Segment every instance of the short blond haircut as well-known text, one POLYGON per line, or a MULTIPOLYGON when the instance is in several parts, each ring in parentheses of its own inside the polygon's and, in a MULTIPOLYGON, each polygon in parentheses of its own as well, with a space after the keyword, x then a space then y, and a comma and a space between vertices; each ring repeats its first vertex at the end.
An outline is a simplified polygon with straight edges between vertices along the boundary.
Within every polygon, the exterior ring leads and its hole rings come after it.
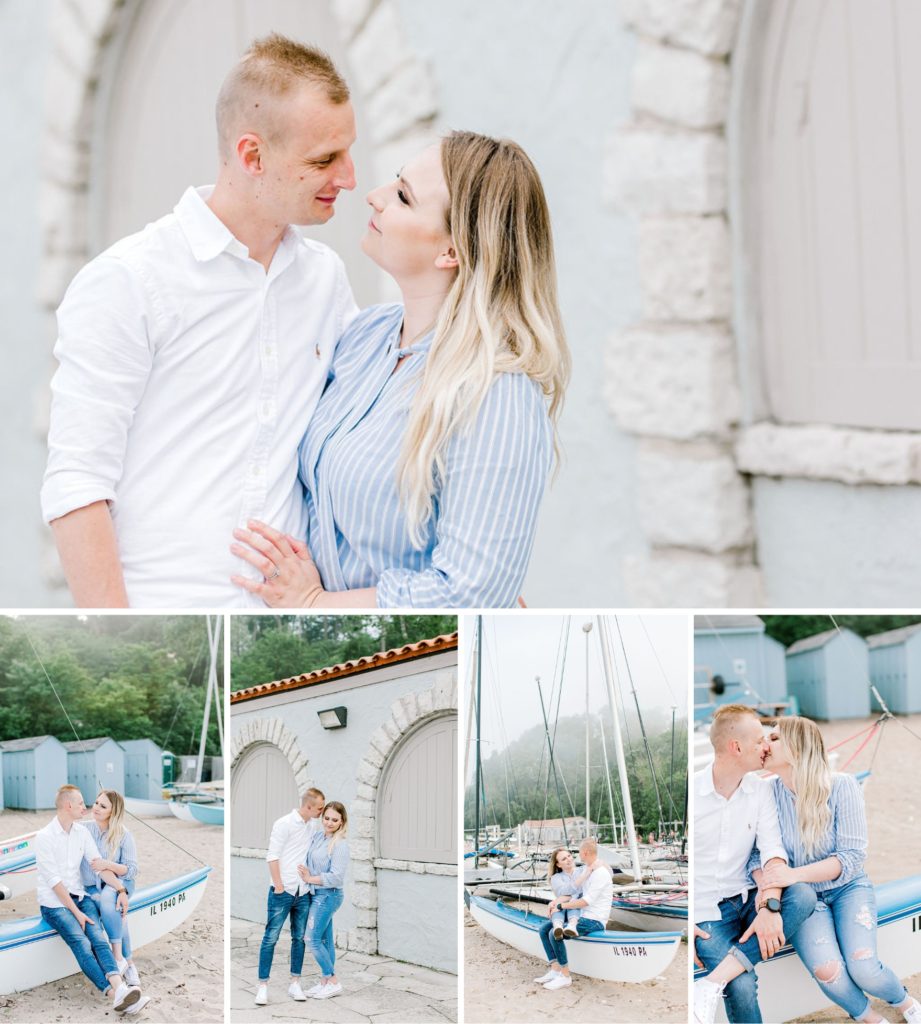
POLYGON ((725 748, 726 743, 733 738, 738 724, 744 717, 751 716, 760 722, 758 714, 755 709, 747 705, 739 704, 726 704, 719 707, 714 714, 709 735, 711 744, 716 752, 725 748))
POLYGON ((326 800, 324 793, 317 788, 311 787, 305 791, 302 797, 301 804, 303 806, 309 803, 320 803, 325 805, 326 800))
POLYGON ((329 102, 338 105, 349 100, 349 90, 345 80, 327 54, 318 48, 297 42, 277 33, 255 40, 224 80, 216 103, 216 119, 220 154, 225 157, 231 155, 235 143, 241 134, 251 131, 270 142, 276 141, 282 130, 278 116, 279 100, 300 83, 319 88, 329 102))
POLYGON ((64 784, 58 789, 55 800, 55 805, 56 809, 60 809, 65 803, 70 803, 78 798, 82 800, 82 793, 78 786, 70 784, 64 784))
POLYGON ((585 838, 580 844, 580 852, 585 851, 596 857, 599 849, 596 840, 592 838, 585 838))

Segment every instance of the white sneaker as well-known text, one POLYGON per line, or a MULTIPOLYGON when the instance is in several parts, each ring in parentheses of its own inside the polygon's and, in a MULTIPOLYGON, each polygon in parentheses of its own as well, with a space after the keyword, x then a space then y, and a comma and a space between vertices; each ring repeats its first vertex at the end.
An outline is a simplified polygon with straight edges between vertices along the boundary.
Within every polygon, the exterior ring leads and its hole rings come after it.
POLYGON ((122 959, 116 961, 117 970, 120 975, 124 976, 126 972, 129 965, 128 964, 127 959, 122 959))
POLYGON ((921 1004, 916 999, 912 999, 911 1005, 903 1011, 903 1019, 910 1024, 921 1024, 921 1004))
POLYGON ((326 999, 341 994, 343 990, 341 983, 334 984, 327 984, 322 986, 321 990, 313 997, 319 999, 326 999))
POLYGON ((304 993, 299 982, 295 980, 289 985, 288 994, 291 998, 297 1001, 306 1001, 307 996, 304 993))
POLYGON ((563 928, 563 938, 574 938, 578 936, 578 932, 576 928, 568 924, 563 928))
POLYGON ((138 1013, 150 1002, 151 997, 142 995, 140 999, 135 1004, 124 1011, 126 1015, 133 1015, 138 1013))
POLYGON ((140 988, 134 987, 130 987, 123 982, 117 987, 113 1001, 113 1007, 118 1012, 124 1012, 130 1007, 137 1003, 141 996, 140 988))
POLYGON ((267 984, 260 983, 258 987, 256 996, 254 1001, 256 1005, 266 1005, 268 1002, 268 997, 267 984))
POLYGON ((712 1024, 715 1020, 720 1001, 725 984, 712 982, 705 978, 694 982, 694 1024, 712 1024))
POLYGON ((139 986, 139 975, 135 964, 131 963, 127 963, 126 969, 124 975, 125 982, 130 986, 139 986))
POLYGON ((312 997, 316 995, 324 986, 322 981, 317 983, 309 989, 307 990, 306 995, 308 997, 312 997))
POLYGON ((553 969, 551 969, 541 977, 534 979, 534 983, 542 985, 550 981, 561 973, 553 969))
POLYGON ((543 988, 550 990, 554 990, 573 985, 572 982, 571 976, 567 976, 560 973, 555 978, 544 984, 543 988))

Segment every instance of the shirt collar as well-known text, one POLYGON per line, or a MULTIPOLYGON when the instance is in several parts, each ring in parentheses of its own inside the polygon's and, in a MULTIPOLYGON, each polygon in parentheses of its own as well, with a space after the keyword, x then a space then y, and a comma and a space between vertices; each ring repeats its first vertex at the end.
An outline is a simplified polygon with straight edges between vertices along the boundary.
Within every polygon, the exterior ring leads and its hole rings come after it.
POLYGON ((174 213, 196 260, 203 262, 211 260, 226 251, 243 258, 249 258, 249 249, 233 235, 206 203, 213 191, 214 186, 199 187, 189 187, 174 209, 174 213))
POLYGON ((417 353, 426 353, 431 347, 434 337, 434 327, 421 337, 415 340, 411 345, 400 348, 400 335, 403 319, 401 314, 397 320, 389 341, 388 351, 392 353, 398 350, 400 358, 404 358, 409 355, 417 353))
MULTIPOLYGON (((712 795, 716 792, 713 780, 713 765, 712 763, 698 773, 697 792, 699 796, 707 796, 712 795)), ((747 794, 754 792, 756 786, 760 780, 756 773, 750 772, 743 776, 738 788, 747 794)))

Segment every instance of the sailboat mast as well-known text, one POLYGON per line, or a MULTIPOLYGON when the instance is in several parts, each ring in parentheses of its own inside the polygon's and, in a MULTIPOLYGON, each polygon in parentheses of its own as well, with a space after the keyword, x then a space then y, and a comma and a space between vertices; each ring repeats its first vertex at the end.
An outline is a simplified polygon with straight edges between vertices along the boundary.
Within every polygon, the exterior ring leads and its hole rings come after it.
POLYGON ((628 832, 628 841, 635 880, 639 883, 642 879, 633 813, 622 739, 620 722, 614 686, 613 671, 604 617, 599 615, 596 619, 597 623, 605 678, 614 728, 615 753, 620 780, 624 811, 625 824, 628 832))
POLYGON ((481 777, 481 702, 482 662, 482 616, 477 616, 477 658, 476 681, 476 741, 475 788, 475 825, 474 866, 479 868, 480 830, 480 799, 481 777))
MULTIPOLYGON (((200 741, 199 752, 197 760, 195 783, 196 788, 201 784, 204 754, 206 746, 208 727, 210 716, 211 704, 216 678, 216 660, 219 625, 215 625, 214 632, 212 628, 210 618, 206 617, 206 623, 209 641, 210 657, 208 680, 206 691, 206 697, 200 741)), ((220 623, 220 617, 217 617, 217 622, 220 623)))
POLYGON ((563 806, 558 776, 555 763, 553 743, 550 735, 547 715, 540 682, 540 678, 538 675, 535 679, 537 685, 545 729, 545 733, 549 754, 550 768, 553 774, 559 809, 565 846, 569 847, 568 831, 566 826, 565 811, 563 806))
POLYGON ((601 733, 602 751, 605 777, 608 797, 612 831, 612 844, 617 845, 617 826, 613 798, 608 761, 607 755, 603 721, 601 721, 601 733))
POLYGON ((590 722, 589 699, 589 635, 592 629, 592 624, 589 620, 583 624, 582 629, 586 637, 585 658, 585 726, 586 730, 585 739, 585 837, 589 838, 590 806, 590 722))

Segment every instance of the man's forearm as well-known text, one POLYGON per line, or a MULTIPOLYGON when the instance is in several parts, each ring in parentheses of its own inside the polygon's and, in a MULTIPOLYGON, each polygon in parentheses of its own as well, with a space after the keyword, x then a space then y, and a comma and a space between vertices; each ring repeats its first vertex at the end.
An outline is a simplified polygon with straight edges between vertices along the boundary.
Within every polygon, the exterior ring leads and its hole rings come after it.
POLYGON ((73 511, 51 522, 62 566, 75 603, 79 607, 129 607, 112 519, 106 501, 99 501, 73 511))
POLYGON ((52 887, 52 890, 57 896, 61 902, 75 917, 80 913, 79 909, 71 897, 68 890, 64 885, 62 881, 52 887))
POLYGON ((270 874, 273 886, 276 888, 283 888, 283 884, 280 869, 280 860, 273 860, 268 862, 270 874))

